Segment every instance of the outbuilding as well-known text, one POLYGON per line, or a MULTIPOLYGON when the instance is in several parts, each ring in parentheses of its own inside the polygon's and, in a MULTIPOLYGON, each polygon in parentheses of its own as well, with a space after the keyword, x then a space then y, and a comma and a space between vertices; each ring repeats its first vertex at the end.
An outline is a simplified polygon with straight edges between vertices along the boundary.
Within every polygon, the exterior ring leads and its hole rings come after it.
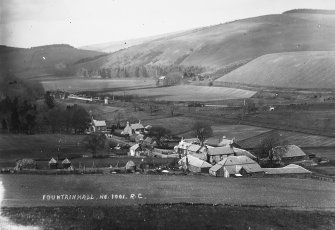
POLYGON ((130 152, 129 151, 130 155, 131 156, 140 156, 141 149, 139 144, 136 144, 129 148, 130 152))
POLYGON ((49 168, 53 169, 57 169, 58 167, 58 163, 54 158, 50 158, 52 159, 48 162, 49 168))
POLYGON ((71 162, 67 159, 69 158, 65 158, 62 162, 62 167, 66 169, 70 167, 71 166, 71 162))
POLYGON ((298 146, 294 145, 287 145, 285 146, 280 146, 276 147, 273 149, 274 153, 274 160, 282 160, 286 162, 290 162, 294 161, 303 160, 307 158, 307 156, 298 146), (277 157, 279 157, 282 159, 277 159, 277 157))

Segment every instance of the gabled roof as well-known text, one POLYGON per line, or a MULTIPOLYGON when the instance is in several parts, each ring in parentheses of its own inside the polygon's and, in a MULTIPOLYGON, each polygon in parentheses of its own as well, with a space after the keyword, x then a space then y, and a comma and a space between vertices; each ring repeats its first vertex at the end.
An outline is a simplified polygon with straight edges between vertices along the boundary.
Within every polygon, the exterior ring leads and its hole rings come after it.
POLYGON ((93 118, 93 125, 97 127, 106 126, 106 122, 103 120, 94 120, 93 118))
POLYGON ((264 170, 259 166, 259 164, 248 157, 246 156, 228 156, 221 161, 216 164, 218 164, 226 167, 229 172, 234 171, 234 172, 237 171, 239 172, 241 168, 245 169, 247 173, 254 172, 260 172, 264 170))
POLYGON ((199 151, 201 148, 201 146, 200 145, 192 144, 187 148, 189 150, 187 151, 195 152, 199 151))
POLYGON ((225 166, 222 165, 216 164, 210 168, 210 171, 214 171, 215 172, 222 168, 223 167, 225 166))
POLYGON ((145 129, 149 130, 153 127, 151 125, 147 125, 146 127, 145 125, 145 129))
POLYGON ((132 135, 132 130, 130 126, 129 125, 128 123, 127 125, 121 133, 121 134, 126 135, 127 134, 132 135))
POLYGON ((234 154, 234 152, 232 148, 230 147, 217 147, 215 148, 210 148, 208 149, 208 153, 210 156, 223 155, 227 155, 234 154))
POLYGON ((143 129, 145 127, 140 123, 134 123, 136 124, 132 124, 130 125, 131 129, 135 130, 139 129, 143 129))
POLYGON ((71 163, 66 157, 62 162, 62 164, 71 164, 71 163))
POLYGON ((144 140, 145 143, 147 143, 151 144, 153 140, 151 137, 146 137, 144 140))
MULTIPOLYGON (((196 167, 203 168, 210 168, 213 166, 205 161, 201 160, 198 158, 191 155, 189 155, 187 156, 188 162, 188 164, 196 167)), ((180 163, 184 163, 185 165, 186 161, 186 156, 182 158, 179 162, 180 163)))
POLYGON ((200 143, 200 140, 197 138, 190 138, 188 139, 182 139, 183 142, 192 143, 200 143))
POLYGON ((233 147, 233 149, 236 155, 239 156, 243 156, 243 155, 248 157, 252 159, 256 159, 256 157, 248 151, 238 148, 233 147))
POLYGON ((282 158, 299 157, 306 156, 306 155, 298 146, 294 145, 289 145, 285 146, 279 146, 275 148, 274 147, 274 151, 279 153, 279 156, 280 154, 282 158))
POLYGON ((52 159, 49 161, 49 164, 54 164, 58 162, 53 158, 50 158, 52 159))
POLYGON ((130 146, 130 150, 137 150, 139 148, 139 144, 136 144, 131 147, 130 146))

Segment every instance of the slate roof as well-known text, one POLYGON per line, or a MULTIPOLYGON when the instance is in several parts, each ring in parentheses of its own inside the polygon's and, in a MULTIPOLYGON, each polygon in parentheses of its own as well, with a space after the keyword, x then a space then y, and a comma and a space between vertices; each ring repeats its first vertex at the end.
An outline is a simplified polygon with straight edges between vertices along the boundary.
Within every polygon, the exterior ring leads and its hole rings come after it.
POLYGON ((106 126, 106 122, 103 120, 93 120, 93 125, 97 127, 106 126))
POLYGON ((211 156, 223 155, 227 155, 234 154, 234 152, 232 148, 228 147, 217 147, 215 148, 209 148, 208 150, 208 154, 211 156))
POLYGON ((274 151, 279 153, 280 154, 282 158, 300 157, 306 156, 306 155, 298 146, 294 145, 289 145, 285 146, 279 146, 274 149, 274 151))
POLYGON ((143 129, 145 127, 140 123, 135 123, 137 124, 132 124, 130 125, 131 129, 135 130, 139 129, 143 129))
POLYGON ((221 161, 216 164, 218 164, 226 167, 226 168, 230 174, 234 174, 239 172, 241 168, 244 168, 248 173, 255 172, 262 172, 263 170, 258 163, 246 156, 228 156, 221 161))
MULTIPOLYGON (((212 166, 212 165, 205 161, 201 160, 198 158, 191 155, 189 155, 187 156, 188 160, 188 164, 196 167, 203 168, 211 168, 212 166)), ((182 158, 179 162, 180 164, 183 163, 185 164, 186 162, 186 156, 182 158)))

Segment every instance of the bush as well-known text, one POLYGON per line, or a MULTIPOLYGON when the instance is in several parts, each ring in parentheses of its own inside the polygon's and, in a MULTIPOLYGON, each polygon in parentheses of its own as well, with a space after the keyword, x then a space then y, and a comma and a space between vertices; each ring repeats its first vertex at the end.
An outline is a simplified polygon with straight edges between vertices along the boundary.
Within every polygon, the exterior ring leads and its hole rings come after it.
POLYGON ((27 169, 36 169, 36 161, 32 159, 21 159, 16 162, 16 166, 15 168, 16 170, 27 169))

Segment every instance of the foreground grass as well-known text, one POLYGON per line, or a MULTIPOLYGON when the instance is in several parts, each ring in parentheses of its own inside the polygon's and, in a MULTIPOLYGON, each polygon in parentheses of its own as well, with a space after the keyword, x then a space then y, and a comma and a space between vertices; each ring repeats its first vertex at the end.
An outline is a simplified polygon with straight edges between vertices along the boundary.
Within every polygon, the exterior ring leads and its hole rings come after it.
POLYGON ((2 208, 2 215, 8 217, 17 224, 38 226, 47 229, 274 229, 335 229, 335 213, 331 212, 312 211, 298 211, 292 210, 256 207, 225 206, 221 205, 217 206, 212 205, 174 204, 163 204, 159 205, 142 205, 118 207, 48 207, 22 208, 2 208))

